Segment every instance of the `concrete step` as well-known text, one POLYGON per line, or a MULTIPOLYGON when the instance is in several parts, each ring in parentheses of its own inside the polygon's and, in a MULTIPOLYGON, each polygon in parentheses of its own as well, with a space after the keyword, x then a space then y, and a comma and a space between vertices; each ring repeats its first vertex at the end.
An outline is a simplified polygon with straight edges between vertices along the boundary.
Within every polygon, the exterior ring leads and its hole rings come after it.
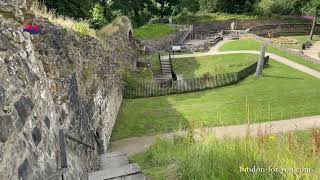
POLYGON ((100 154, 99 157, 102 158, 109 157, 113 157, 117 156, 128 155, 126 153, 118 152, 111 152, 104 154, 100 154))
POLYGON ((121 156, 105 157, 100 157, 100 169, 106 169, 119 167, 130 163, 129 162, 127 155, 119 155, 121 156))
POLYGON ((169 65, 162 65, 161 68, 167 68, 171 69, 171 66, 169 65))
MULTIPOLYGON (((88 174, 88 180, 107 180, 111 179, 120 178, 128 176, 140 174, 141 172, 141 170, 138 164, 134 163, 133 164, 129 164, 121 166, 120 167, 107 169, 93 172, 88 174)), ((133 179, 136 180, 141 180, 139 179, 133 179)), ((140 179, 143 180, 145 179, 140 179)))
POLYGON ((138 174, 132 175, 121 177, 113 178, 110 180, 146 180, 145 176, 143 175, 145 174, 140 173, 138 174))

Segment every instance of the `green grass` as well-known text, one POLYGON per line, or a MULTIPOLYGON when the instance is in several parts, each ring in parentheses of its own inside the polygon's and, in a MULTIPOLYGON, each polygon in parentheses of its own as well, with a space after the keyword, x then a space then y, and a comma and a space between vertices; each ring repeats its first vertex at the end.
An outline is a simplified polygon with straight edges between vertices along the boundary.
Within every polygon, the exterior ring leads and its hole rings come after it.
POLYGON ((143 40, 158 39, 160 38, 174 33, 177 32, 177 29, 174 28, 164 24, 148 24, 143 26, 136 29, 135 30, 135 34, 138 38, 143 40))
POLYGON ((181 137, 170 140, 159 140, 145 153, 130 157, 130 160, 139 164, 146 176, 154 180, 179 179, 185 180, 198 179, 217 179, 225 180, 234 179, 241 180, 254 179, 264 180, 275 179, 273 180, 284 179, 290 180, 299 179, 320 179, 320 158, 313 148, 313 139, 310 131, 303 131, 294 134, 266 135, 259 136, 257 139, 253 138, 243 139, 230 139, 218 140, 212 137, 207 137, 197 142, 191 142, 187 137, 181 137), (247 172, 240 172, 241 167, 243 171, 247 167, 252 169, 255 165, 258 168, 308 168, 305 173, 277 172, 257 172, 253 173, 247 172))
POLYGON ((218 13, 217 13, 211 13, 207 14, 200 14, 184 15, 180 15, 173 18, 173 22, 179 24, 205 24, 219 21, 236 20, 282 20, 286 21, 290 23, 306 23, 306 21, 304 20, 296 19, 294 18, 277 16, 269 18, 260 16, 253 15, 239 14, 218 13))
POLYGON ((173 60, 173 69, 176 74, 181 74, 185 79, 189 79, 197 77, 201 77, 205 74, 209 74, 211 75, 235 72, 239 71, 247 67, 252 64, 258 60, 258 55, 246 54, 233 54, 231 55, 208 56, 201 57, 187 58, 181 58, 173 60))
POLYGON ((199 124, 203 124, 207 126, 214 126, 240 124, 246 123, 248 120, 247 106, 250 110, 249 117, 251 122, 261 122, 313 115, 320 115, 320 109, 319 103, 320 95, 320 81, 315 78, 272 60, 270 60, 270 67, 264 70, 264 76, 259 79, 251 76, 238 84, 213 90, 177 95, 148 98, 142 99, 124 100, 113 132, 112 139, 115 140, 130 137, 148 135, 152 135, 160 133, 174 131, 180 128, 185 128, 190 121, 194 120, 199 124))
MULTIPOLYGON (((241 39, 241 40, 229 42, 223 45, 220 49, 220 51, 225 51, 244 50, 260 50, 260 42, 257 41, 253 39, 241 39)), ((282 50, 269 46, 267 49, 268 52, 276 54, 282 57, 286 58, 295 62, 306 66, 315 70, 320 71, 320 64, 316 64, 301 57, 283 52, 282 50)))
POLYGON ((226 51, 243 50, 259 50, 261 46, 261 43, 255 40, 251 39, 240 39, 242 40, 233 41, 225 43, 219 50, 222 51, 226 51))

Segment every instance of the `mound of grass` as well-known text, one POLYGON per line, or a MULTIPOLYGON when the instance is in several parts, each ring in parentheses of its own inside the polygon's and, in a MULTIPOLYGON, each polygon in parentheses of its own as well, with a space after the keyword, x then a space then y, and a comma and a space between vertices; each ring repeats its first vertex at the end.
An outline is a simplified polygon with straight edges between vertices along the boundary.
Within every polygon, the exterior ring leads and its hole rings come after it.
POLYGON ((188 58, 181 58, 173 60, 173 69, 176 74, 181 74, 185 79, 189 79, 197 77, 201 77, 205 74, 209 74, 211 75, 227 73, 234 72, 241 70, 247 67, 257 61, 258 61, 258 55, 244 54, 233 54, 229 55, 209 56, 200 57, 188 58))
POLYGON ((128 100, 124 100, 113 132, 112 139, 115 140, 130 137, 150 135, 184 129, 188 123, 193 120, 201 124, 208 126, 215 126, 239 124, 246 123, 248 120, 253 123, 307 116, 320 115, 320 106, 318 106, 320 95, 320 85, 319 80, 306 74, 272 60, 271 59, 269 68, 264 69, 264 76, 258 79, 253 76, 251 76, 238 84, 213 90, 176 95, 149 98, 128 100))
POLYGON ((212 137, 208 136, 197 142, 193 142, 185 137, 176 138, 170 141, 160 140, 146 152, 130 158, 133 162, 137 162, 142 168, 143 172, 152 179, 162 180, 167 179, 181 179, 185 180, 198 179, 236 179, 240 180, 255 179, 263 180, 276 179, 320 179, 320 160, 318 152, 319 150, 316 145, 320 139, 315 137, 320 136, 319 131, 304 131, 297 133, 291 133, 276 135, 270 135, 262 134, 256 138, 240 139, 230 139, 218 140, 212 137), (249 168, 251 169, 256 168, 256 172, 250 172, 249 168), (275 168, 279 168, 276 172, 275 168))
MULTIPOLYGON (((236 41, 232 41, 225 44, 220 48, 220 51, 227 51, 246 50, 255 50, 259 51, 261 47, 261 43, 253 39, 243 39, 236 41)), ((295 62, 306 66, 310 68, 315 70, 320 71, 320 64, 316 64, 303 58, 299 56, 290 54, 283 51, 279 49, 269 46, 267 49, 267 52, 273 53, 280 56, 288 59, 295 62)))
POLYGON ((148 24, 146 25, 141 27, 137 29, 135 29, 135 34, 138 38, 143 40, 154 39, 158 39, 160 38, 174 33, 177 32, 177 29, 174 28, 164 24, 148 24))

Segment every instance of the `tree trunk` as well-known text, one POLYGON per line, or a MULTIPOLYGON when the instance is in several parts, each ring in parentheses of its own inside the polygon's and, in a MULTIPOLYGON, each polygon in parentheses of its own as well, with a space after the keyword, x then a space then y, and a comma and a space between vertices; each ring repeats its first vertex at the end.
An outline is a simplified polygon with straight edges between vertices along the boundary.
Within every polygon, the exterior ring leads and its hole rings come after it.
POLYGON ((318 13, 318 9, 316 9, 315 16, 313 21, 312 28, 310 34, 309 41, 311 44, 311 42, 313 38, 314 30, 316 25, 318 13))
POLYGON ((262 74, 263 67, 264 63, 265 54, 267 45, 266 43, 263 43, 261 47, 260 59, 259 60, 257 64, 256 75, 256 77, 260 77, 262 74))
POLYGON ((164 16, 164 11, 165 1, 163 1, 159 4, 161 4, 161 20, 164 16))

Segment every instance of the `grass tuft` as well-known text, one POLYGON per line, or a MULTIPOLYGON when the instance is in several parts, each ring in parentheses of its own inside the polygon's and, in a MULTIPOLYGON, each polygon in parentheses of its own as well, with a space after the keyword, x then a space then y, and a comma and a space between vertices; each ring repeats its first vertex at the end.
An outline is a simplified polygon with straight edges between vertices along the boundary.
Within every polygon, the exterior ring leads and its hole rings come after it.
POLYGON ((209 135, 198 141, 190 142, 188 137, 177 137, 172 140, 159 140, 145 153, 130 157, 130 160, 139 163, 144 173, 152 179, 168 179, 168 178, 188 180, 195 179, 237 179, 241 180, 252 179, 262 180, 277 179, 320 179, 320 172, 319 155, 310 151, 315 134, 319 134, 318 129, 313 132, 309 131, 304 131, 293 133, 265 135, 267 134, 260 135, 256 138, 236 139, 223 139, 219 140, 209 135), (261 145, 261 137, 264 141, 261 145), (255 167, 255 172, 252 171, 255 167))
POLYGON ((56 10, 48 9, 43 3, 36 1, 35 1, 31 7, 31 9, 37 17, 42 17, 47 19, 53 24, 62 26, 64 28, 75 31, 81 34, 82 35, 86 35, 90 36, 95 37, 95 30, 89 28, 89 23, 86 21, 76 21, 75 19, 68 17, 59 15, 54 11, 56 10))

